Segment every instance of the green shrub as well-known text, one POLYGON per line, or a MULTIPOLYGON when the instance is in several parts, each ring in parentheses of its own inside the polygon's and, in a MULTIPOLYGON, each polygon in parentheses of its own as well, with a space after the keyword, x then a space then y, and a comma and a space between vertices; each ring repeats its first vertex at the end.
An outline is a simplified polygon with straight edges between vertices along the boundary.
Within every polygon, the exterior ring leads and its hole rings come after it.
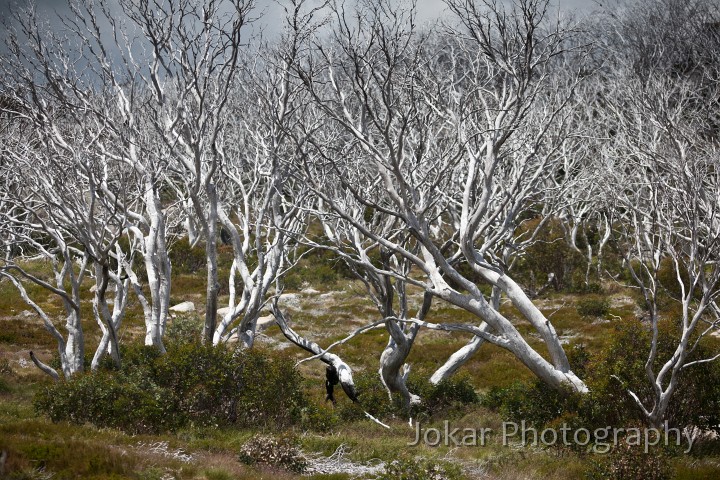
POLYGON ((409 413, 413 418, 428 417, 444 413, 449 409, 474 403, 478 401, 478 397, 468 377, 463 375, 452 377, 436 385, 432 385, 425 377, 422 372, 418 372, 417 377, 411 377, 407 383, 409 391, 421 397, 421 403, 413 406, 411 412, 405 412, 401 397, 397 394, 390 400, 386 389, 382 384, 377 372, 362 372, 355 376, 355 384, 362 409, 352 404, 343 404, 338 407, 340 418, 356 419, 363 418, 365 410, 372 415, 380 418, 389 417, 406 417, 409 413))
POLYGON ((423 401, 418 408, 420 412, 430 416, 435 415, 455 406, 464 406, 478 402, 479 398, 468 376, 460 374, 449 378, 435 385, 432 384, 423 377, 420 379, 410 379, 408 386, 410 391, 420 396, 423 401))
POLYGON ((195 312, 187 312, 189 313, 179 314, 168 322, 165 333, 165 342, 169 344, 174 343, 182 344, 191 343, 200 343, 202 339, 202 335, 204 326, 204 320, 195 312))
POLYGON ((172 265, 173 273, 195 273, 206 269, 207 262, 204 244, 197 244, 194 248, 190 246, 188 239, 185 237, 175 242, 168 251, 169 258, 172 265))
POLYGON ((11 366, 9 361, 5 358, 0 358, 0 394, 10 393, 11 389, 10 384, 7 379, 14 376, 14 372, 11 366))
POLYGON ((461 470, 458 466, 445 462, 440 462, 431 460, 408 458, 395 460, 386 464, 384 473, 379 476, 377 480, 459 480, 464 478, 461 470))
POLYGON ((576 308, 579 314, 585 317, 600 317, 605 316, 609 312, 610 304, 609 300, 605 297, 602 297, 598 295, 590 295, 578 300, 576 308))
POLYGON ((598 282, 593 282, 585 283, 585 274, 579 270, 575 272, 572 278, 571 286, 568 290, 572 293, 581 294, 594 294, 598 295, 603 293, 603 289, 602 285, 598 282))
POLYGON ((250 465, 262 464, 287 470, 297 473, 304 473, 307 469, 307 462, 296 445, 289 437, 283 437, 277 440, 273 437, 262 435, 255 435, 242 446, 239 455, 239 460, 243 463, 250 465))
MULTIPOLYGON (((550 273, 554 273, 554 286, 558 289, 564 289, 573 288, 573 279, 578 277, 574 273, 582 273, 582 280, 584 284, 584 278, 586 262, 584 256, 569 246, 565 239, 565 234, 561 222, 557 219, 546 222, 539 232, 534 243, 525 250, 511 273, 513 277, 517 276, 519 280, 532 290, 537 290, 545 284, 550 273)), ((527 232, 536 228, 540 220, 533 219, 525 222, 519 233, 527 232)))
POLYGON ((283 281, 285 290, 299 290, 306 284, 314 286, 331 285, 342 279, 356 279, 355 275, 345 261, 337 257, 337 255, 331 251, 323 249, 315 249, 310 251, 304 250, 305 255, 293 269, 284 276, 283 281))
POLYGON ((294 423, 300 419, 301 411, 306 402, 302 390, 302 379, 289 359, 281 357, 273 358, 256 350, 238 350, 232 351, 227 348, 193 344, 184 344, 168 350, 168 354, 159 360, 157 376, 161 385, 172 393, 170 400, 174 403, 174 409, 185 414, 192 423, 209 424, 229 423, 250 426, 267 425, 280 426, 294 423))
POLYGON ((602 479, 617 480, 665 480, 670 478, 670 468, 664 454, 658 449, 654 449, 646 453, 643 446, 629 445, 625 441, 620 441, 610 454, 605 457, 593 462, 586 476, 587 480, 598 480, 602 479))
MULTIPOLYGON (((652 405, 653 391, 645 372, 645 364, 650 348, 651 334, 647 326, 638 320, 616 322, 610 344, 594 359, 589 380, 591 393, 589 397, 594 400, 592 415, 608 425, 643 421, 637 408, 626 392, 631 389, 647 405, 652 405)), ((701 428, 719 430, 717 426, 720 422, 720 365, 717 361, 691 366, 682 372, 668 411, 667 420, 674 426, 694 425, 701 428)), ((663 320, 658 323, 658 344, 655 371, 674 354, 679 340, 679 326, 676 320, 663 320)), ((700 342, 688 361, 711 357, 716 351, 705 342, 700 342)))
POLYGON ((492 387, 481 399, 482 405, 499 412, 504 419, 518 423, 524 421, 530 425, 537 428, 543 427, 567 412, 577 410, 578 397, 568 392, 564 394, 538 381, 528 384, 518 381, 507 387, 492 387))
MULTIPOLYGON (((494 387, 480 397, 480 403, 484 406, 499 412, 504 419, 518 423, 525 421, 530 425, 537 428, 544 426, 569 413, 577 413, 583 397, 570 391, 562 392, 550 387, 538 379, 530 383, 516 382, 507 387, 494 387)), ((568 358, 575 374, 584 379, 591 358, 583 345, 575 345, 567 351, 568 358)))
POLYGON ((259 427, 281 427, 300 422, 302 410, 307 404, 302 388, 302 379, 288 358, 270 356, 257 351, 231 351, 223 346, 215 347, 191 343, 168 344, 167 354, 161 355, 155 348, 141 346, 124 350, 124 363, 121 371, 101 371, 81 375, 46 387, 40 391, 35 400, 37 410, 48 415, 54 421, 66 420, 76 423, 92 423, 101 427, 113 427, 132 433, 150 433, 176 429, 189 424, 202 425, 237 425, 259 427))
POLYGON ((339 277, 337 273, 331 265, 321 263, 313 264, 303 262, 286 275, 284 279, 284 285, 286 290, 298 290, 307 284, 315 286, 326 285, 331 285, 335 283, 339 277))
MULTIPOLYGON (((631 390, 647 405, 652 405, 653 391, 645 372, 645 364, 650 347, 650 331, 639 320, 617 322, 611 335, 612 339, 604 350, 590 357, 583 348, 574 348, 567 352, 573 371, 587 382, 590 392, 583 395, 559 392, 537 380, 531 383, 517 383, 505 388, 494 388, 482 397, 481 403, 498 412, 506 419, 518 423, 523 420, 537 428, 565 420, 591 430, 608 426, 624 428, 630 425, 642 424, 646 421, 627 390, 631 390)), ((671 402, 667 417, 670 426, 681 428, 692 425, 708 430, 717 430, 720 423, 720 364, 715 362, 695 365, 682 372, 676 394, 671 402)), ((677 343, 672 322, 659 322, 658 363, 656 369, 671 356, 677 343)), ((708 358, 713 350, 702 341, 690 359, 708 358)))
POLYGON ((340 422, 340 418, 332 405, 327 403, 318 405, 313 403, 309 403, 301 409, 301 426, 305 429, 321 432, 325 432, 330 430, 340 422))
POLYGON ((164 401, 164 392, 150 381, 139 376, 128 376, 107 372, 97 372, 77 375, 70 380, 60 382, 42 389, 35 398, 35 408, 46 414, 55 422, 62 420, 80 424, 91 423, 97 426, 117 428, 130 433, 154 433, 166 428, 172 428, 175 420, 164 401))

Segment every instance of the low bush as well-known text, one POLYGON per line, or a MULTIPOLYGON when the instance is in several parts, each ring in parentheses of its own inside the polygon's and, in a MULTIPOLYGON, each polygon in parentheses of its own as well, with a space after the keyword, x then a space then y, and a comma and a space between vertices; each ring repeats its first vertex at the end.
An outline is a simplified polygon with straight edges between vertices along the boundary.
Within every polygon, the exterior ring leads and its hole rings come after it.
POLYGON ((197 312, 189 312, 180 314, 168 322, 165 333, 165 342, 169 344, 175 343, 179 344, 194 343, 201 343, 204 324, 204 319, 200 318, 197 312))
MULTIPOLYGON (((645 363, 650 349, 651 333, 647 325, 638 320, 617 322, 608 345, 594 360, 589 379, 592 396, 595 400, 594 416, 605 421, 611 421, 610 426, 622 422, 637 422, 642 421, 637 408, 626 392, 631 389, 647 405, 652 405, 653 391, 645 372, 645 363)), ((676 391, 671 402, 667 417, 670 424, 682 428, 691 424, 703 429, 720 431, 720 362, 709 362, 691 366, 681 373, 676 391)), ((676 318, 659 321, 657 358, 654 368, 656 372, 673 355, 678 344, 680 327, 676 318)), ((707 342, 701 341, 687 361, 713 357, 717 352, 707 342)))
MULTIPOLYGON (((569 246, 566 240, 562 224, 559 220, 554 219, 545 223, 536 237, 536 241, 525 250, 519 259, 511 274, 533 291, 540 289, 547 281, 549 273, 554 275, 553 283, 555 288, 559 290, 572 289, 575 278, 582 278, 583 284, 586 264, 584 256, 569 246)), ((518 234, 522 234, 534 230, 539 224, 539 218, 525 221, 518 234)))
POLYGON ((426 459, 404 458, 390 462, 385 465, 385 471, 378 477, 378 480, 459 480, 464 478, 461 469, 456 465, 451 464, 447 462, 440 462, 426 459))
POLYGON ((164 392, 149 379, 136 375, 132 376, 120 375, 110 372, 94 372, 96 373, 79 374, 71 380, 59 382, 41 390, 34 400, 36 409, 48 415, 52 421, 67 421, 79 424, 91 423, 100 427, 117 428, 130 433, 150 433, 173 427, 176 419, 164 401, 164 392))
POLYGON ((201 272, 206 269, 207 261, 204 244, 199 244, 192 248, 187 238, 182 238, 174 243, 169 250, 168 255, 172 265, 173 273, 192 273, 201 272))
POLYGON ((315 286, 332 285, 342 279, 356 279, 355 275, 345 262, 331 251, 323 249, 317 249, 305 252, 303 257, 296 266, 287 273, 283 279, 283 285, 286 290, 298 290, 307 285, 315 286))
POLYGON ((132 433, 153 433, 175 429, 188 425, 237 425, 259 427, 282 427, 302 421, 301 413, 307 404, 302 388, 302 379, 289 359, 269 355, 256 351, 232 351, 222 346, 216 347, 201 345, 197 343, 169 344, 167 355, 160 355, 153 347, 137 347, 125 349, 123 369, 115 372, 103 371, 79 375, 72 379, 47 386, 40 391, 35 400, 36 410, 48 415, 54 421, 66 420, 76 423, 92 423, 100 427, 113 427, 132 433))
POLYGON ((610 306, 609 300, 605 297, 597 295, 589 295, 578 300, 576 308, 579 314, 585 317, 601 317, 608 314, 610 306))
MULTIPOLYGON (((646 405, 652 405, 653 391, 645 372, 645 364, 650 347, 650 331, 640 320, 616 322, 609 344, 599 353, 590 357, 583 348, 574 348, 568 352, 573 371, 586 381, 590 392, 584 395, 558 392, 538 380, 528 384, 518 383, 506 388, 494 388, 482 397, 481 403, 498 412, 507 420, 518 423, 523 420, 537 428, 563 421, 592 430, 608 427, 625 428, 629 425, 640 425, 646 421, 627 390, 633 391, 646 405)), ((666 418, 671 427, 682 428, 691 425, 707 430, 720 430, 720 364, 713 362, 694 365, 682 373, 666 418)), ((659 326, 658 363, 656 369, 673 354, 677 341, 674 334, 673 322, 663 321, 659 326)), ((712 349, 701 341, 690 360, 711 357, 712 349)))
POLYGON ((293 440, 287 437, 283 437, 279 439, 270 436, 262 435, 255 435, 241 447, 239 455, 239 460, 243 463, 250 465, 266 465, 271 467, 280 468, 297 473, 304 473, 307 469, 307 462, 299 449, 293 440))
MULTIPOLYGON (((544 426, 568 413, 574 414, 578 412, 582 399, 579 395, 569 392, 561 392, 550 387, 539 380, 530 383, 516 382, 507 387, 494 387, 480 397, 480 403, 484 406, 499 412, 504 419, 518 423, 523 421, 536 428, 544 426)), ((574 371, 579 377, 584 378, 590 358, 586 349, 581 345, 576 345, 567 351, 569 361, 574 371)))
POLYGON ((425 418, 444 413, 449 409, 474 403, 479 399, 467 376, 461 375, 453 377, 435 385, 426 380, 427 375, 419 371, 417 375, 410 378, 408 382, 408 389, 421 398, 421 404, 411 406, 411 412, 405 412, 401 397, 395 394, 391 400, 386 389, 382 384, 377 372, 362 372, 355 376, 355 382, 362 409, 358 408, 352 404, 339 404, 339 416, 343 418, 358 419, 364 417, 364 411, 381 418, 392 417, 405 417, 409 414, 414 418, 425 418))
POLYGON ((602 479, 615 480, 665 480, 671 478, 670 469, 665 455, 656 448, 649 452, 644 451, 645 446, 629 445, 624 442, 619 442, 618 446, 608 455, 592 463, 586 475, 587 480, 598 480, 602 479))
POLYGON ((573 276, 572 281, 572 287, 569 289, 571 293, 580 294, 594 294, 598 295, 603 293, 604 290, 602 285, 598 282, 593 281, 586 283, 585 280, 585 275, 581 271, 577 271, 573 276))

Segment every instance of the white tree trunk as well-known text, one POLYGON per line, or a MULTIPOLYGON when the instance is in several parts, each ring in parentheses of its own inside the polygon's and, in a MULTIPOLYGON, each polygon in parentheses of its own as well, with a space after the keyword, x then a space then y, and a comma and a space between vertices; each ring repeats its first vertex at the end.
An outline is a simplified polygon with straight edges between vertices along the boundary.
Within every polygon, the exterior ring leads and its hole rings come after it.
POLYGON ((285 337, 290 341, 301 348, 315 355, 319 355, 319 359, 336 370, 340 384, 343 390, 352 401, 357 402, 357 397, 351 369, 338 355, 326 352, 317 344, 302 337, 289 326, 282 312, 275 303, 272 310, 277 323, 285 337))
MULTIPOLYGON (((475 335, 467 344, 452 354, 444 364, 434 372, 429 381, 434 385, 436 385, 449 378, 459 370, 463 365, 469 361, 484 343, 484 338, 475 335)), ((491 304, 494 309, 499 309, 501 297, 501 292, 499 288, 493 286, 491 297, 491 304)), ((484 322, 478 327, 484 332, 489 332, 490 328, 488 324, 484 322)))
POLYGON ((165 218, 161 208, 160 201, 156 194, 154 186, 150 178, 147 178, 145 186, 146 190, 146 207, 150 222, 149 232, 144 238, 145 264, 151 298, 150 307, 150 317, 146 316, 146 328, 145 345, 155 346, 164 352, 163 337, 168 315, 171 285, 170 279, 171 267, 167 251, 165 225, 165 218))
POLYGON ((217 314, 219 286, 218 281, 217 246, 217 213, 218 203, 215 186, 211 182, 207 187, 209 210, 207 220, 206 257, 207 262, 206 305, 203 341, 208 342, 214 342, 214 336, 216 328, 216 318, 217 314))

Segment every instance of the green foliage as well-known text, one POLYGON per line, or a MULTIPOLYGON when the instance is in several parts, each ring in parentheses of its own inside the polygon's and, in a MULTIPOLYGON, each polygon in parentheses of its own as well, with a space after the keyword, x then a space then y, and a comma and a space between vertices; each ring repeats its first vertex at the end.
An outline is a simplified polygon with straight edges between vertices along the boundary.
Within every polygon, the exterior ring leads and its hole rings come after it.
POLYGON ((451 464, 447 462, 441 462, 425 459, 403 458, 386 464, 384 473, 379 476, 377 480, 460 480, 464 478, 461 469, 456 465, 451 464))
POLYGON ((511 386, 503 388, 493 387, 489 392, 482 396, 482 405, 499 412, 504 419, 516 422, 524 421, 535 427, 540 427, 546 425, 563 414, 567 410, 573 408, 568 405, 567 397, 539 382, 535 382, 531 385, 521 382, 515 382, 511 386))
POLYGON ((605 316, 609 312, 610 304, 609 300, 605 297, 597 295, 589 295, 578 300, 576 308, 577 308, 579 314, 585 317, 600 317, 605 316))
MULTIPOLYGON (((512 274, 517 274, 519 279, 529 287, 534 290, 541 288, 545 283, 550 273, 554 273, 554 281, 556 289, 565 289, 572 288, 578 277, 575 273, 582 272, 582 277, 584 283, 584 274, 586 262, 583 256, 578 252, 570 247, 566 241, 563 226, 559 220, 550 220, 542 227, 536 238, 536 242, 524 251, 512 274)), ((540 219, 526 221, 520 233, 527 232, 537 228, 540 219)))
POLYGON ((162 386, 173 393, 169 400, 174 404, 173 409, 186 415, 191 422, 201 424, 222 424, 229 423, 250 426, 264 425, 283 426, 299 420, 301 410, 305 403, 300 377, 290 360, 282 357, 273 358, 256 350, 231 350, 221 347, 192 344, 183 344, 169 350, 158 365, 157 377, 162 386))
MULTIPOLYGON (((640 420, 637 409, 626 392, 630 388, 647 405, 652 405, 653 391, 645 373, 645 364, 650 348, 651 334, 646 325, 636 320, 617 322, 612 335, 612 341, 593 363, 590 389, 597 402, 595 415, 617 422, 640 420)), ((692 366, 681 373, 677 389, 670 406, 667 421, 676 426, 696 425, 701 428, 717 430, 720 423, 720 364, 712 362, 692 366)), ((679 328, 674 320, 659 321, 657 357, 654 367, 655 371, 675 353, 679 339, 679 328)), ((701 342, 688 361, 711 357, 715 352, 706 342, 701 342)))
POLYGON ((457 406, 465 406, 478 402, 479 398, 468 376, 461 374, 449 378, 435 385, 431 384, 425 377, 411 379, 408 383, 410 391, 420 396, 422 400, 421 404, 418 408, 420 412, 430 416, 435 415, 448 409, 457 406))
POLYGON ((305 255, 295 267, 285 275, 283 281, 285 290, 298 290, 307 284, 314 286, 332 285, 341 279, 354 279, 355 275, 345 262, 330 251, 325 249, 313 249, 315 250, 305 251, 305 255))
POLYGON ((321 263, 313 264, 303 262, 286 275, 284 279, 284 286, 286 290, 299 290, 307 284, 316 286, 325 285, 331 285, 335 283, 339 277, 333 266, 321 263))
POLYGON ((91 423, 97 426, 117 428, 132 433, 151 433, 173 426, 166 423, 175 421, 163 399, 163 391, 155 384, 148 379, 138 375, 122 376, 109 372, 77 374, 72 380, 59 382, 40 390, 35 400, 36 409, 46 414, 55 422, 63 420, 80 424, 91 423))
POLYGON ((202 339, 204 320, 195 312, 187 312, 189 313, 180 314, 176 316, 168 322, 165 333, 165 342, 169 344, 174 343, 180 344, 193 343, 200 343, 202 339))
POLYGON ((666 458, 658 448, 646 453, 643 446, 629 445, 622 440, 609 455, 593 463, 586 476, 587 480, 598 480, 602 479, 617 480, 665 480, 670 478, 670 469, 666 458))
POLYGON ((468 405, 478 401, 478 397, 468 377, 459 375, 446 380, 437 385, 433 385, 425 379, 426 375, 421 372, 415 377, 410 378, 407 385, 410 392, 420 396, 421 404, 412 406, 411 412, 405 412, 401 397, 395 394, 391 400, 377 373, 373 372, 363 372, 355 376, 355 383, 362 408, 358 408, 352 404, 343 404, 338 407, 340 418, 357 419, 363 418, 365 410, 372 415, 380 418, 389 417, 406 417, 409 413, 414 419, 420 416, 425 418, 444 413, 453 408, 468 405))
POLYGON ((173 273, 194 273, 202 271, 206 268, 207 262, 204 244, 199 244, 192 248, 186 236, 175 242, 169 250, 168 253, 173 270, 173 273))
POLYGON ((302 392, 301 378, 289 359, 270 356, 257 351, 233 351, 221 346, 215 347, 191 343, 180 343, 169 346, 167 355, 160 355, 153 347, 136 347, 125 351, 123 369, 118 372, 100 371, 79 376, 42 388, 35 400, 36 409, 49 415, 53 421, 65 420, 76 423, 92 423, 100 427, 114 427, 130 433, 151 433, 175 429, 189 424, 197 425, 285 426, 301 421, 301 413, 307 402, 302 392))
POLYGON ((319 432, 324 432, 329 431, 340 423, 340 419, 333 407, 326 402, 325 404, 321 404, 309 403, 301 409, 301 424, 303 428, 319 432))
MULTIPOLYGON (((0 343, 12 345, 35 346, 35 345, 52 347, 54 340, 44 328, 40 320, 34 320, 8 318, 3 319, 2 328, 0 328, 0 343)), ((19 298, 19 294, 14 292, 10 294, 19 298)))
POLYGON ((139 462, 134 452, 106 445, 101 442, 87 440, 83 435, 77 437, 70 434, 50 440, 46 437, 51 435, 46 429, 32 437, 12 437, 9 444, 5 444, 0 436, 0 446, 9 453, 5 467, 5 475, 0 477, 4 480, 67 479, 117 479, 138 478, 135 474, 139 466, 139 462))
MULTIPOLYGON (((657 273, 657 278, 659 283, 672 298, 678 299, 682 297, 682 289, 679 281, 677 272, 673 260, 669 258, 665 258, 660 262, 660 266, 657 273)), ((687 271, 684 268, 680 270, 681 275, 681 279, 684 285, 689 285, 689 276, 687 271)))
MULTIPOLYGON (((575 423, 591 430, 608 426, 619 427, 641 424, 645 421, 635 403, 627 392, 632 389, 646 405, 652 405, 653 392, 645 374, 645 364, 650 345, 650 333, 645 325, 638 321, 622 321, 616 323, 609 345, 598 354, 591 356, 582 348, 576 348, 568 352, 573 371, 588 382, 590 393, 583 395, 559 392, 536 380, 529 384, 519 382, 507 388, 494 388, 482 397, 482 404, 497 411, 506 419, 517 422, 524 420, 537 428, 561 421, 575 423)), ((671 426, 682 428, 688 425, 694 425, 704 429, 717 429, 720 422, 720 365, 716 363, 706 363, 689 367, 681 376, 676 394, 672 399, 667 419, 671 426)), ((677 344, 677 339, 673 337, 671 322, 661 322, 658 349, 658 365, 671 356, 677 344)), ((711 351, 702 342, 692 358, 708 358, 711 351)))
POLYGON ((273 467, 280 468, 297 473, 302 473, 306 471, 307 467, 307 462, 293 440, 288 437, 281 437, 279 440, 273 437, 262 435, 255 435, 241 447, 239 455, 239 460, 243 463, 250 465, 262 464, 273 467))
POLYGON ((585 273, 578 270, 573 273, 571 284, 571 288, 567 289, 570 291, 577 294, 594 294, 598 295, 603 293, 603 289, 602 285, 598 282, 591 282, 585 283, 585 273))
MULTIPOLYGON (((544 426, 568 412, 577 412, 583 397, 570 391, 561 392, 550 387, 539 380, 535 380, 531 383, 516 382, 508 387, 501 388, 493 387, 485 394, 481 396, 480 401, 482 405, 499 412, 504 419, 519 423, 523 421, 537 428, 544 426)), ((568 358, 575 373, 582 378, 585 373, 589 359, 588 353, 583 346, 576 346, 568 351, 568 358)))

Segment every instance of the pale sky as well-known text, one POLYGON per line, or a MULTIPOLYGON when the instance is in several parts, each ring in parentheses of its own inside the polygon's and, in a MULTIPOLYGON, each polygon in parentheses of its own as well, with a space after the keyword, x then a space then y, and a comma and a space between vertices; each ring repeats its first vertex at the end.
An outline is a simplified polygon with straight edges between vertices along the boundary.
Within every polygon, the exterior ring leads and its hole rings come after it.
MULTIPOLYGON (((263 26, 270 33, 281 25, 282 15, 282 10, 275 0, 256 0, 257 7, 254 14, 259 17, 258 26, 263 26)), ((417 0, 418 8, 418 20, 422 23, 435 20, 440 17, 446 8, 442 0, 417 0)), ((552 0, 564 10, 590 11, 596 7, 596 0, 552 0)), ((52 11, 67 12, 67 0, 35 0, 41 12, 45 12, 52 16, 52 11)), ((0 15, 7 16, 9 5, 15 3, 22 5, 28 4, 28 0, 0 0, 0 15)), ((347 5, 352 5, 352 0, 346 0, 347 5)))

